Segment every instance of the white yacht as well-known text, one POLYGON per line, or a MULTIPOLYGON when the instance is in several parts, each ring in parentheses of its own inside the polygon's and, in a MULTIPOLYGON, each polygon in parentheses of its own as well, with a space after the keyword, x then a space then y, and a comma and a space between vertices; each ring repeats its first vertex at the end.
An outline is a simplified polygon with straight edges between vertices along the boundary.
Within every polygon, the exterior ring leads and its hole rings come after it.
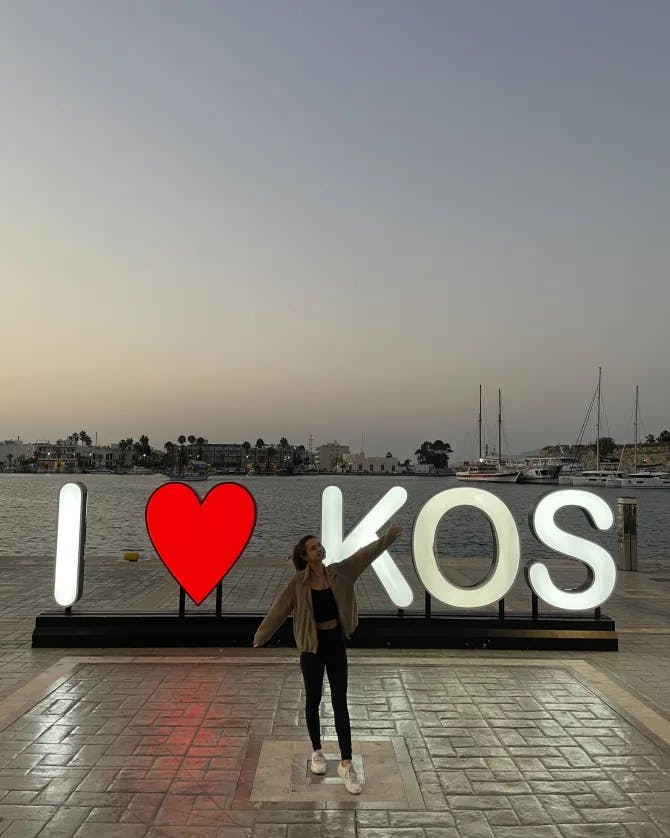
POLYGON ((519 482, 524 483, 549 484, 557 484, 562 467, 562 462, 554 458, 528 458, 525 462, 515 464, 520 466, 521 472, 519 482))
POLYGON ((585 470, 571 478, 571 482, 573 486, 577 486, 598 485, 608 487, 612 487, 619 485, 611 481, 622 479, 623 474, 619 469, 613 468, 599 468, 591 470, 585 470))
POLYGON ((648 489, 670 488, 670 473, 663 471, 658 466, 653 466, 646 468, 640 468, 636 471, 629 474, 621 479, 617 485, 623 488, 648 489))
POLYGON ((670 473, 662 470, 662 466, 650 464, 638 468, 638 460, 637 451, 639 443, 638 423, 639 401, 639 387, 636 385, 635 399, 634 444, 633 471, 620 477, 613 478, 606 485, 613 487, 631 489, 657 489, 670 488, 670 473))

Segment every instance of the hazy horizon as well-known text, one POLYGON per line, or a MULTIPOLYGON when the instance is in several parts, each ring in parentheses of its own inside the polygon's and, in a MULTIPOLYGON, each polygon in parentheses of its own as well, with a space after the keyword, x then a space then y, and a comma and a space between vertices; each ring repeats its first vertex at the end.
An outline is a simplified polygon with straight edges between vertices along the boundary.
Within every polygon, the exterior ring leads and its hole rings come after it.
POLYGON ((0 206, 1 331, 5 356, 0 377, 0 438, 57 439, 82 428, 106 443, 147 432, 155 448, 183 433, 220 441, 342 441, 371 455, 410 456, 424 439, 448 441, 459 460, 476 454, 478 387, 483 384, 489 443, 496 439, 497 389, 502 388, 505 432, 512 453, 576 439, 603 365, 604 435, 631 442, 634 388, 640 386, 641 437, 670 427, 668 347, 670 188, 670 5, 659 0, 546 3, 523 0, 321 2, 65 0, 56 4, 4 1, 0 33, 1 153, 5 199, 0 206))

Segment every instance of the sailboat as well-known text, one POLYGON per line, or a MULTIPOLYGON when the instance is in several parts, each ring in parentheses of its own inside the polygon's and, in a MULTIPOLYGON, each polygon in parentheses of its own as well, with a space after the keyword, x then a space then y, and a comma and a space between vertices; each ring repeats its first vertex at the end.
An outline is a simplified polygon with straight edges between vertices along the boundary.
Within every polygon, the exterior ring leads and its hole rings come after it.
POLYGON ((638 467, 637 458, 637 453, 639 442, 638 414, 639 410, 639 386, 636 385, 635 400, 634 441, 634 450, 633 471, 627 475, 622 477, 610 478, 607 482, 607 487, 646 489, 670 488, 670 473, 663 471, 660 466, 652 464, 638 467))
POLYGON ((495 482, 514 483, 518 482, 522 470, 502 462, 501 451, 502 418, 501 403, 501 390, 498 390, 499 401, 498 424, 498 454, 497 458, 482 457, 482 385, 479 389, 479 414, 478 418, 479 442, 478 459, 476 463, 464 463, 464 469, 456 472, 456 478, 461 481, 476 482, 495 482))
POLYGON ((605 467, 605 463, 601 463, 600 450, 601 414, 602 372, 602 367, 598 368, 597 402, 596 439, 596 458, 595 469, 585 470, 578 475, 572 476, 571 480, 572 486, 584 486, 588 485, 611 486, 613 485, 611 481, 622 477, 622 473, 619 469, 610 467, 605 467))

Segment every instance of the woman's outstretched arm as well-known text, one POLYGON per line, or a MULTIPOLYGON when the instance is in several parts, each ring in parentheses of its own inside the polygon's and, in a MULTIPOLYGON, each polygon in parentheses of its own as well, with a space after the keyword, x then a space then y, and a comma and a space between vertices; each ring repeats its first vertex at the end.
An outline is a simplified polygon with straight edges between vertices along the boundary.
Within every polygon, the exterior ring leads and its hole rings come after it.
POLYGON ((402 526, 391 525, 379 539, 361 548, 349 557, 341 562, 337 563, 338 570, 353 579, 357 579, 367 568, 377 558, 394 543, 403 532, 402 526))
POLYGON ((274 634, 287 618, 294 609, 294 586, 292 580, 285 588, 273 604, 254 635, 253 646, 258 647, 269 641, 274 634))

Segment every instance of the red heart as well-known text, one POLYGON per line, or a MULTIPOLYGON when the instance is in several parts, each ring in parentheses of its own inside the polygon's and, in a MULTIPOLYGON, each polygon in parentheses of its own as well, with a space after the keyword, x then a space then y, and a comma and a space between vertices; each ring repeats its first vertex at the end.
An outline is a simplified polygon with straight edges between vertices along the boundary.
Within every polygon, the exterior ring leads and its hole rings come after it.
POLYGON ((256 506, 254 498, 246 488, 236 483, 221 483, 214 486, 202 501, 191 486, 178 482, 171 482, 156 489, 149 498, 145 512, 146 526, 153 546, 166 567, 198 606, 233 566, 248 544, 256 522, 256 506))

